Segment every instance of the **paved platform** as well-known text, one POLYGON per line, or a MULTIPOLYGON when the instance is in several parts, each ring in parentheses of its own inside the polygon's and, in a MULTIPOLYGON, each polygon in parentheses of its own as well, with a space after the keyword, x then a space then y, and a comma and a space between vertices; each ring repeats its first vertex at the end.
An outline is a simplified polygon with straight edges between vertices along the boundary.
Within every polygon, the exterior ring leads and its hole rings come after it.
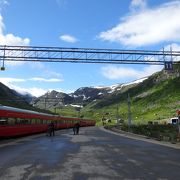
POLYGON ((0 180, 79 180, 114 180, 125 179, 127 180, 132 179, 145 180, 143 179, 154 180, 167 179, 178 180, 180 176, 180 150, 170 147, 162 146, 162 145, 122 136, 118 134, 113 134, 98 127, 89 127, 85 128, 80 128, 80 135, 73 135, 72 129, 57 131, 55 137, 48 137, 44 134, 35 135, 13 140, 3 141, 0 142, 0 180))

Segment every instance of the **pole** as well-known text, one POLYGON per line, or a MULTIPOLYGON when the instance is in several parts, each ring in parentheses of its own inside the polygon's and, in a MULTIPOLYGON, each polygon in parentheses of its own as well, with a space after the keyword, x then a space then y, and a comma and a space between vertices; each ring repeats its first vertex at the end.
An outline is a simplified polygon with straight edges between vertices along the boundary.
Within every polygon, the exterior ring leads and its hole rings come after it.
POLYGON ((5 59, 6 52, 5 54, 5 52, 6 46, 5 44, 4 49, 2 61, 2 68, 1 66, 0 70, 4 71, 5 69, 4 63, 5 59))
POLYGON ((45 97, 44 101, 44 105, 45 107, 44 107, 46 111, 46 97, 45 97))
POLYGON ((178 131, 179 142, 180 140, 180 110, 178 110, 178 125, 179 133, 178 131))
POLYGON ((119 109, 117 104, 116 115, 117 124, 119 124, 119 116, 118 111, 119 109))
POLYGON ((131 101, 129 93, 128 94, 128 128, 130 132, 131 120, 131 107, 130 107, 131 105, 131 101))

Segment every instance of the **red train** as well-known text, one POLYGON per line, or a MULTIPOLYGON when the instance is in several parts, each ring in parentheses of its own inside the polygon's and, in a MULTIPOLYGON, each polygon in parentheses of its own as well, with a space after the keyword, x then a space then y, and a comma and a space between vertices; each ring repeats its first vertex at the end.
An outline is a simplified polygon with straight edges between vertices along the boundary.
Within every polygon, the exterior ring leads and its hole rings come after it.
POLYGON ((54 115, 43 113, 27 110, 16 108, 5 106, 1 106, 0 104, 0 137, 9 137, 25 135, 43 132, 46 132, 48 128, 48 124, 52 122, 56 125, 55 126, 56 130, 61 129, 67 128, 71 128, 73 127, 75 123, 79 122, 80 126, 93 126, 95 125, 95 121, 93 120, 77 118, 73 118, 65 117, 54 115))

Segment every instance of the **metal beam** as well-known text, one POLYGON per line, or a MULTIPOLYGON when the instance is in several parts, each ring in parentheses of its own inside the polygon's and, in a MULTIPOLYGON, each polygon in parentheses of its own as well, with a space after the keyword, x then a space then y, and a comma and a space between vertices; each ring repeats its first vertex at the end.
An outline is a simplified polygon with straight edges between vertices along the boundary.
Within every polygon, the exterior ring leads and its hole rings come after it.
POLYGON ((177 63, 177 60, 180 60, 180 51, 160 51, 138 50, 130 50, 108 49, 104 49, 82 48, 75 48, 53 47, 48 47, 26 46, 4 46, 0 45, 0 59, 3 64, 8 61, 21 61, 44 62, 60 62, 83 63, 98 63, 121 64, 150 64, 159 65, 159 64, 163 65, 167 62, 172 62, 173 64, 177 63))

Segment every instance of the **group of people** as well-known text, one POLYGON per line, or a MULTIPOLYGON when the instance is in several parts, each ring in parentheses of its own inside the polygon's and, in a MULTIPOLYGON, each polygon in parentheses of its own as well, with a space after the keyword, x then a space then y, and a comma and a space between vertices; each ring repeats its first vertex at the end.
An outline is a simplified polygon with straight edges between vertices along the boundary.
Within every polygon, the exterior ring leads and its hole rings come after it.
MULTIPOLYGON (((52 121, 48 126, 47 135, 52 136, 56 135, 55 134, 55 125, 52 121)), ((73 131, 74 135, 80 134, 79 133, 80 123, 78 122, 74 124, 73 131)))

